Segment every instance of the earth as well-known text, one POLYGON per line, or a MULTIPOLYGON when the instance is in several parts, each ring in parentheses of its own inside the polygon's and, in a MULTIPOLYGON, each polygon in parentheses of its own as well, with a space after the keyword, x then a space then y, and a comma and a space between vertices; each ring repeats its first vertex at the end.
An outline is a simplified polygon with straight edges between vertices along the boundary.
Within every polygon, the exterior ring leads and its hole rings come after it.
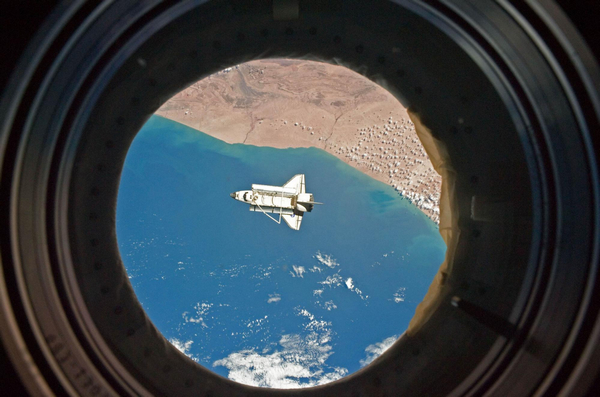
POLYGON ((227 143, 173 121, 154 115, 136 137, 127 155, 119 187, 116 226, 120 252, 136 295, 156 327, 171 343, 192 360, 222 376, 248 385, 279 388, 308 387, 330 382, 354 372, 373 361, 402 335, 443 259, 446 250, 435 223, 388 184, 376 180, 320 148, 276 148, 227 143), (305 215, 299 232, 277 223, 262 214, 248 211, 247 206, 228 197, 231 192, 250 188, 251 183, 281 185, 297 173, 305 173, 307 188, 322 205, 305 215))

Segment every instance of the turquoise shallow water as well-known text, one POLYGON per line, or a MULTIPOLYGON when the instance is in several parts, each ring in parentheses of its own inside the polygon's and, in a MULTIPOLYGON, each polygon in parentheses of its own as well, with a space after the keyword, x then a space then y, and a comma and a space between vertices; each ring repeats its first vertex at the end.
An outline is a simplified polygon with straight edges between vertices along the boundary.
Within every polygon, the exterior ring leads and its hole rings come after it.
POLYGON ((139 300, 159 330, 190 357, 219 374, 244 383, 272 387, 301 387, 327 382, 359 369, 376 356, 405 330, 444 256, 445 246, 434 223, 390 187, 369 177, 319 149, 278 149, 226 143, 172 121, 153 116, 138 134, 129 151, 122 175, 117 208, 117 234, 122 257, 139 300), (246 205, 230 198, 229 193, 250 188, 251 183, 281 185, 298 172, 306 175, 307 191, 323 204, 305 216, 299 232, 277 224, 262 214, 250 212, 246 205))

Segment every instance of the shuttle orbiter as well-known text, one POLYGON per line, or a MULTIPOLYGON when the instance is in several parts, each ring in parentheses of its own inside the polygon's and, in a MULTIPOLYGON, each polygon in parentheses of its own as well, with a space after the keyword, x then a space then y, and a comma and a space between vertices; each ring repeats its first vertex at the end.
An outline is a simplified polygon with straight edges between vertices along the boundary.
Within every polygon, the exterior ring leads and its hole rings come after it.
POLYGON ((255 211, 262 212, 277 223, 281 223, 281 217, 285 220, 289 227, 295 230, 299 230, 304 213, 312 211, 314 204, 323 204, 314 201, 313 195, 305 191, 305 174, 297 174, 282 186, 276 186, 252 184, 252 189, 239 191, 229 194, 232 198, 250 205, 249 211, 255 211), (279 219, 276 219, 268 213, 279 214, 279 219))

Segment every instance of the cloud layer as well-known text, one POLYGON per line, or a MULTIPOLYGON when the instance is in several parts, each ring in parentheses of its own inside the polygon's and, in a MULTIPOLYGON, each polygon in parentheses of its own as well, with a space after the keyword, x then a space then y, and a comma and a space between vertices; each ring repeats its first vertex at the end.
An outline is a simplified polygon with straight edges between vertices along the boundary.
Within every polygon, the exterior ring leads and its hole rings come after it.
POLYGON ((365 348, 366 356, 365 358, 360 360, 360 363, 363 367, 369 364, 383 353, 392 346, 394 342, 398 339, 398 335, 397 335, 386 338, 382 342, 378 342, 370 345, 365 348))
POLYGON ((332 348, 329 344, 330 332, 321 333, 311 332, 305 337, 295 334, 283 335, 279 342, 279 348, 272 352, 266 351, 260 352, 250 349, 235 352, 222 359, 215 361, 212 366, 225 366, 229 371, 229 379, 251 386, 279 388, 290 388, 309 387, 331 382, 344 376, 348 373, 347 369, 339 367, 331 367, 326 365, 326 361, 332 353, 332 348))
POLYGON ((192 347, 193 341, 189 340, 185 342, 180 340, 176 338, 170 338, 172 339, 168 339, 171 344, 184 354, 195 361, 198 362, 198 358, 190 353, 191 345, 192 347))

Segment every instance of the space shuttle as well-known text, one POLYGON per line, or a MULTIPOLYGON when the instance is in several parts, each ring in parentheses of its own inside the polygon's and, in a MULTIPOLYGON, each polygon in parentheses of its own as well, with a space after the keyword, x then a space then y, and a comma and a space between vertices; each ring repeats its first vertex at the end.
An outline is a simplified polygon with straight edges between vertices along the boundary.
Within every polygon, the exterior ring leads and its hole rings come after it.
POLYGON ((251 185, 251 190, 242 190, 229 194, 232 198, 250 205, 249 210, 255 212, 262 212, 277 223, 281 223, 281 219, 285 220, 289 227, 299 231, 304 213, 312 211, 314 204, 323 204, 315 202, 312 194, 306 193, 305 184, 305 174, 297 174, 282 186, 277 186, 254 184, 251 185), (279 214, 279 218, 277 219, 271 214, 279 214))

